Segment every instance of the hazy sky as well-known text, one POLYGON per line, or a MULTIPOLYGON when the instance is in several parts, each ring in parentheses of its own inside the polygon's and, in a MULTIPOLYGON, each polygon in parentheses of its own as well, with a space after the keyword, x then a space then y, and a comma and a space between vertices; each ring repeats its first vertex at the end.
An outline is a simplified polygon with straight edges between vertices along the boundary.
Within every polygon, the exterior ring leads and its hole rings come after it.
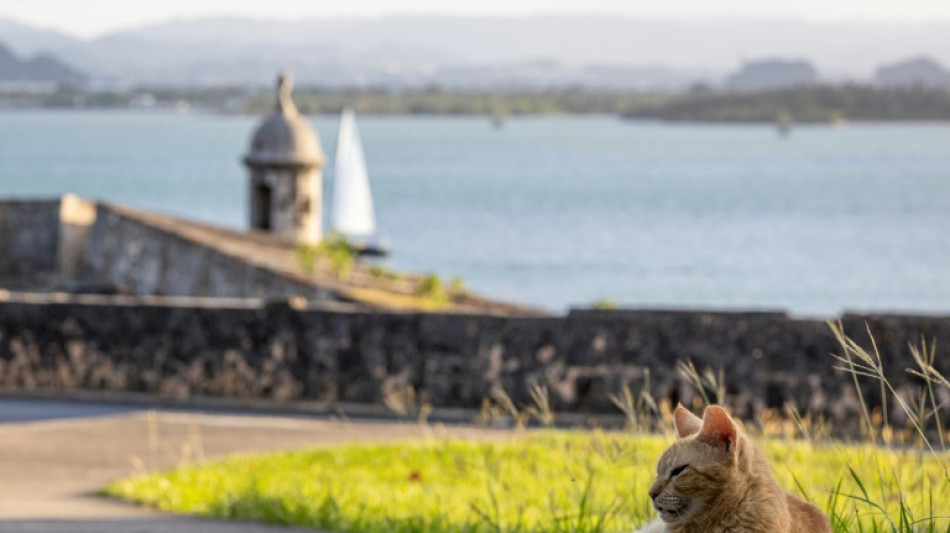
POLYGON ((309 0, 91 0, 0 0, 0 16, 81 36, 92 37, 109 31, 181 18, 221 15, 286 19, 305 17, 368 17, 405 14, 489 15, 513 16, 536 14, 615 14, 650 17, 680 17, 691 16, 791 18, 810 21, 881 20, 915 22, 937 20, 950 21, 950 0, 788 0, 784 1, 758 0, 505 0, 357 0, 341 1, 309 0))

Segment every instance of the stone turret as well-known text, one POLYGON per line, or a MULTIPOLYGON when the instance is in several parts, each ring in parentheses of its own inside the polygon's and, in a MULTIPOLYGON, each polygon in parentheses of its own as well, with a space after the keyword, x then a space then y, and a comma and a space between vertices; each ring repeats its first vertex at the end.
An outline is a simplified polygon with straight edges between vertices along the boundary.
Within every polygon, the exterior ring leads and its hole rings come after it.
POLYGON ((325 159, 318 137, 306 118, 299 113, 292 99, 292 77, 285 73, 278 76, 276 110, 264 119, 253 135, 250 148, 243 161, 250 171, 250 225, 252 229, 268 231, 285 238, 306 244, 317 244, 321 238, 322 200, 322 170, 325 159))

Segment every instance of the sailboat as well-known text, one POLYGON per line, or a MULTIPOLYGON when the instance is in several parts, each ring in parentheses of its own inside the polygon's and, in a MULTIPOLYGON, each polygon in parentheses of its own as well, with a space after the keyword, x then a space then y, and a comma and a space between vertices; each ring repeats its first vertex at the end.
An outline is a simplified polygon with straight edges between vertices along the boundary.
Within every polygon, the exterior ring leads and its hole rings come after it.
POLYGON ((336 152, 334 184, 332 192, 330 225, 332 230, 347 239, 356 252, 362 255, 386 255, 390 249, 389 242, 377 234, 375 213, 366 165, 359 133, 356 126, 353 109, 345 108, 341 116, 336 152))

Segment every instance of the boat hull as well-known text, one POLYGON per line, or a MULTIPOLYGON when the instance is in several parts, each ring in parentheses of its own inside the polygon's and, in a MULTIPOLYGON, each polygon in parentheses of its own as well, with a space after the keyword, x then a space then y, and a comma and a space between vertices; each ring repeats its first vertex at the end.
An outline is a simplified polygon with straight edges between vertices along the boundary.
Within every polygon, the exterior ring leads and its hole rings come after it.
POLYGON ((389 255, 391 248, 390 242, 386 239, 354 239, 349 241, 351 249, 359 256, 376 257, 381 257, 389 255))

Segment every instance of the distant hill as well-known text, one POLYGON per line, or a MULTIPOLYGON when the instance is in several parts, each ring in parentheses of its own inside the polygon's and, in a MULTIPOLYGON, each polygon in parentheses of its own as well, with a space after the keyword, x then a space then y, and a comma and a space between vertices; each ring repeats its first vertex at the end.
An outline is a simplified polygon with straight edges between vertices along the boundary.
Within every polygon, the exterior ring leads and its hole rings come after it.
POLYGON ((526 87, 595 87, 625 89, 683 89, 697 82, 716 83, 735 67, 736 57, 806 57, 830 79, 870 79, 878 65, 887 59, 927 51, 940 61, 950 62, 950 23, 808 23, 800 21, 708 18, 646 19, 612 16, 441 17, 426 16, 399 16, 395 17, 282 21, 216 17, 174 21, 111 33, 92 40, 82 40, 0 19, 0 36, 21 58, 44 50, 90 74, 93 78, 125 84, 176 85, 270 85, 276 69, 291 69, 300 85, 417 88, 435 85, 450 87, 463 86, 526 87))
POLYGON ((879 67, 875 75, 875 82, 881 85, 892 86, 918 86, 936 88, 950 88, 950 72, 935 60, 925 57, 919 57, 879 67))
POLYGON ((56 58, 47 54, 39 54, 27 60, 19 60, 10 49, 0 42, 0 82, 33 82, 77 85, 85 83, 87 79, 86 75, 72 68, 56 58))
POLYGON ((30 57, 40 53, 47 53, 71 47, 83 46, 84 42, 78 39, 56 31, 38 28, 11 20, 0 18, 0 40, 16 54, 21 57, 30 57))
POLYGON ((817 84, 820 80, 817 71, 809 62, 802 60, 791 60, 768 59, 748 62, 736 72, 728 77, 724 84, 727 89, 735 91, 758 91, 817 84))

